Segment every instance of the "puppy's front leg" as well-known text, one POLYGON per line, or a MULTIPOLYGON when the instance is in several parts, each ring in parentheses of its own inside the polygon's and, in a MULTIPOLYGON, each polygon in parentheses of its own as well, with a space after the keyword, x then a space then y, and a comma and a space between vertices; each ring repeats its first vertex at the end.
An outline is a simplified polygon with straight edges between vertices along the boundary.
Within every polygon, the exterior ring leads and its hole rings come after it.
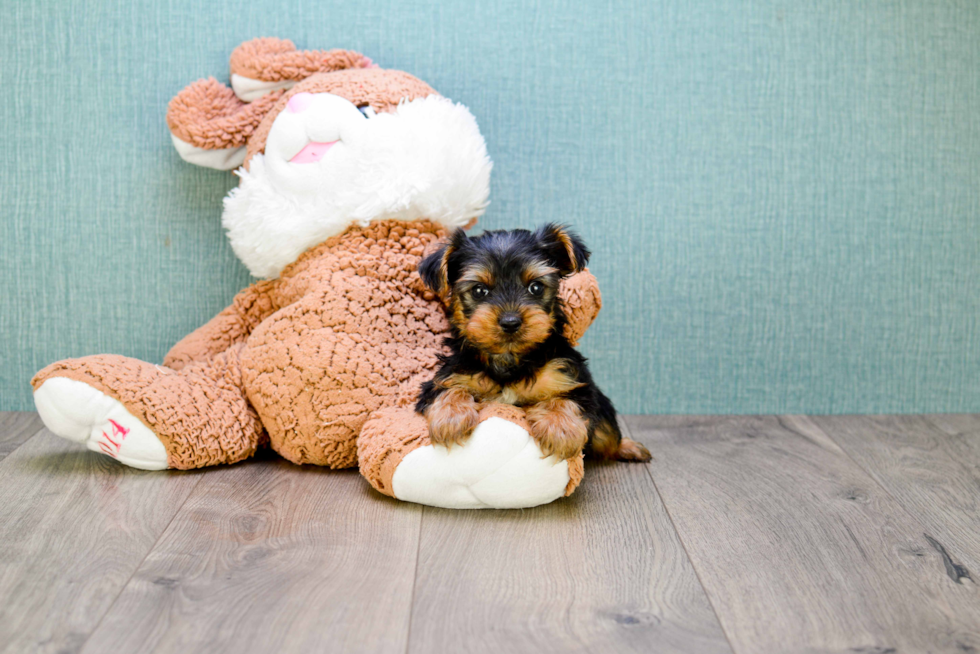
POLYGON ((586 444, 588 437, 588 427, 579 407, 574 401, 562 398, 555 398, 531 405, 525 412, 531 431, 531 435, 536 441, 545 457, 554 453, 559 459, 569 459, 579 454, 586 444))
POLYGON ((429 425, 430 440, 435 444, 450 447, 454 444, 461 444, 468 438, 479 423, 479 414, 477 402, 469 392, 459 388, 450 388, 436 396, 424 413, 429 425))

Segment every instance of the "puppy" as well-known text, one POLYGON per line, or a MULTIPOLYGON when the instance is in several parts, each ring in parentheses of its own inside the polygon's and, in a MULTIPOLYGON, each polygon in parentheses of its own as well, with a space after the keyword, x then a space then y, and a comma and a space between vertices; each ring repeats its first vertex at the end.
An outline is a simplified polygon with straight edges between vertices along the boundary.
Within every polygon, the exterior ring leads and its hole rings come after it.
POLYGON ((563 334, 566 320, 558 294, 561 278, 583 269, 591 253, 577 236, 562 226, 549 224, 532 233, 526 230, 492 231, 470 239, 462 229, 456 231, 447 244, 424 259, 418 269, 423 282, 445 300, 452 333, 446 342, 452 353, 443 357, 434 379, 423 384, 415 409, 428 420, 432 442, 450 447, 466 440, 479 422, 478 403, 499 402, 524 407, 531 432, 545 456, 569 459, 583 450, 592 458, 647 462, 651 456, 645 447, 621 435, 613 405, 594 383, 584 357, 572 347, 563 334))

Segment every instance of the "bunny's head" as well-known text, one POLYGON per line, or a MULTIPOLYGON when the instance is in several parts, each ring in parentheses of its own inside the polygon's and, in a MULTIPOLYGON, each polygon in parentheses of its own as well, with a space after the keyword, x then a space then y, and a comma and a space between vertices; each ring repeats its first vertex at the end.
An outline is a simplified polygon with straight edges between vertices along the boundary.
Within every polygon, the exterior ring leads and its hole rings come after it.
POLYGON ((210 78, 192 83, 172 100, 166 117, 179 155, 190 163, 225 170, 239 169, 240 183, 224 201, 223 223, 236 253, 256 277, 275 277, 304 251, 351 227, 377 220, 432 220, 450 229, 472 223, 486 208, 492 164, 474 117, 465 107, 441 96, 421 80, 401 71, 382 69, 360 53, 342 50, 298 52, 290 41, 259 38, 237 47, 231 57, 231 89, 210 78))

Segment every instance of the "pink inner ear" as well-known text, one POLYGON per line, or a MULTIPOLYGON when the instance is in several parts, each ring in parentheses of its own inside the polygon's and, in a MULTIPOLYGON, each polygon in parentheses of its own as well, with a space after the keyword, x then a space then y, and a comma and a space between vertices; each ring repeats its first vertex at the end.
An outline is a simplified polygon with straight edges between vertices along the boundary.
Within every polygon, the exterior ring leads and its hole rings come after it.
POLYGON ((303 92, 292 97, 287 104, 287 109, 293 113, 298 113, 304 111, 312 104, 313 96, 311 93, 303 92))

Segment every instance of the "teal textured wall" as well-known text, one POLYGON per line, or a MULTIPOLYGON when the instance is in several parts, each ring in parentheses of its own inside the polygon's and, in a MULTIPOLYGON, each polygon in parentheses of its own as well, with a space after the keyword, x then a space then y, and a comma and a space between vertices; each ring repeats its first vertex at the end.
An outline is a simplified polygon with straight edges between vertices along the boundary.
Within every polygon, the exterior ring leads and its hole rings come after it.
POLYGON ((412 4, 398 0, 209 2, 140 0, 123 2, 6 2, 0 12, 0 217, 0 409, 29 409, 31 373, 57 358, 112 351, 158 362, 172 343, 219 311, 250 278, 225 242, 219 223, 221 199, 236 181, 228 174, 194 168, 178 159, 163 121, 168 100, 188 82, 210 74, 227 81, 228 55, 239 42, 263 35, 291 38, 301 47, 358 49, 385 66, 410 71, 471 108, 481 125, 496 165, 486 227, 506 228, 559 219, 574 224, 590 243, 607 306, 582 344, 600 382, 625 412, 889 412, 980 411, 980 4, 974 0, 808 1, 639 0, 590 3, 456 0, 412 4))

